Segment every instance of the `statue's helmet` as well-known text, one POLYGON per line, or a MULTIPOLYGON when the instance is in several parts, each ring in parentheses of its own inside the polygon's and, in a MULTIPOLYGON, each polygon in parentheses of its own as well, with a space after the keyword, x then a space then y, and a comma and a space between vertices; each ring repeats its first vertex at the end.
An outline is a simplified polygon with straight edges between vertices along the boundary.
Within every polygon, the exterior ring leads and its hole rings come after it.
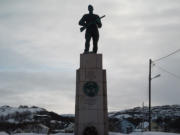
POLYGON ((88 9, 90 12, 93 11, 93 7, 94 6, 90 5, 89 4, 88 9))

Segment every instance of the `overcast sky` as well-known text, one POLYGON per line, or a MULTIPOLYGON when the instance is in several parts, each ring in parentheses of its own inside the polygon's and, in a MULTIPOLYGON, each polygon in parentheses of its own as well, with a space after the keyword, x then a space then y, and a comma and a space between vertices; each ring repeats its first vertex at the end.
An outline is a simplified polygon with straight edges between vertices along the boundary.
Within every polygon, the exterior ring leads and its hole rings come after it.
MULTIPOLYGON (((148 70, 149 58, 155 60, 168 54, 180 48, 180 0, 37 0, 13 0, 1 0, 0 3, 0 106, 5 105, 15 106, 24 105, 36 105, 58 113, 74 113, 75 99, 75 79, 76 71, 79 67, 79 55, 84 51, 84 33, 80 33, 78 23, 83 14, 87 12, 88 3, 94 6, 94 13, 107 16, 102 20, 103 26, 100 32, 99 48, 98 52, 103 54, 103 67, 107 70, 108 104, 109 111, 121 110, 137 106, 141 106, 143 102, 148 106, 148 70)), ((156 62, 152 70, 152 77, 160 73, 161 77, 152 80, 152 105, 176 104, 180 104, 180 77, 180 52, 156 62), (159 69, 158 66, 163 68, 173 73, 177 76, 173 76, 159 69)))

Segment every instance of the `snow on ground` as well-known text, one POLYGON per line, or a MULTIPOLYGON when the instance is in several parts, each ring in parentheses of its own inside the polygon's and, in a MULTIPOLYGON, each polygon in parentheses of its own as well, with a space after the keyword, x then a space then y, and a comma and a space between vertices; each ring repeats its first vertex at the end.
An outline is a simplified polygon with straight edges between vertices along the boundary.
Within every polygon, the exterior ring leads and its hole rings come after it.
POLYGON ((131 135, 180 135, 180 134, 172 133, 158 132, 138 132, 130 134, 131 135))
POLYGON ((8 135, 8 134, 4 132, 0 132, 0 135, 8 135))
MULTIPOLYGON (((180 134, 171 133, 157 132, 135 132, 137 133, 132 133, 129 135, 180 135, 180 134)), ((13 135, 44 135, 46 134, 42 134, 30 133, 17 133, 13 135)), ((53 135, 75 135, 72 133, 58 133, 56 134, 50 134, 53 135)), ((110 132, 109 135, 128 135, 126 134, 112 132, 110 132)), ((8 135, 8 134, 4 132, 0 132, 0 135, 8 135)))
MULTIPOLYGON (((15 134, 10 134, 13 135, 47 135, 45 134, 30 133, 17 133, 15 134)), ((8 133, 4 132, 0 132, 0 135, 10 135, 8 133)), ((56 134, 59 135, 73 135, 71 134, 67 134, 63 133, 65 134, 61 133, 63 134, 56 134)), ((54 135, 55 135, 55 134, 54 133, 54 135)))

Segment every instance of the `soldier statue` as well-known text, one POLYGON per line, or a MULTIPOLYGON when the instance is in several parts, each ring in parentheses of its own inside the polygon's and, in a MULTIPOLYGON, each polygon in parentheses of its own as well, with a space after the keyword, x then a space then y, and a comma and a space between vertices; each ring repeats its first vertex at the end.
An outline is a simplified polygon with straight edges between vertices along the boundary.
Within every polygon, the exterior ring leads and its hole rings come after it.
POLYGON ((89 14, 82 15, 84 16, 80 19, 79 24, 80 26, 84 26, 80 28, 81 32, 85 29, 86 29, 85 38, 86 42, 85 40, 85 47, 84 54, 89 53, 90 41, 92 37, 93 43, 93 49, 92 53, 97 53, 98 47, 99 34, 98 28, 101 28, 102 26, 101 20, 100 19, 104 17, 104 16, 100 18, 98 15, 94 14, 93 13, 93 7, 94 6, 90 5, 88 7, 89 14))

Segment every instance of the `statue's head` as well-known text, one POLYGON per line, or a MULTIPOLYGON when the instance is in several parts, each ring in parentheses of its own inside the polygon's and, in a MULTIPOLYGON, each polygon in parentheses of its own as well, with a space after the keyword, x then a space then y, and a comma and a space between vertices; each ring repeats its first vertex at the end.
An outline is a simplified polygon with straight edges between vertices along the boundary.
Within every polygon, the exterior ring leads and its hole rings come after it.
POLYGON ((91 12, 93 12, 93 6, 91 5, 88 6, 88 11, 91 12))

